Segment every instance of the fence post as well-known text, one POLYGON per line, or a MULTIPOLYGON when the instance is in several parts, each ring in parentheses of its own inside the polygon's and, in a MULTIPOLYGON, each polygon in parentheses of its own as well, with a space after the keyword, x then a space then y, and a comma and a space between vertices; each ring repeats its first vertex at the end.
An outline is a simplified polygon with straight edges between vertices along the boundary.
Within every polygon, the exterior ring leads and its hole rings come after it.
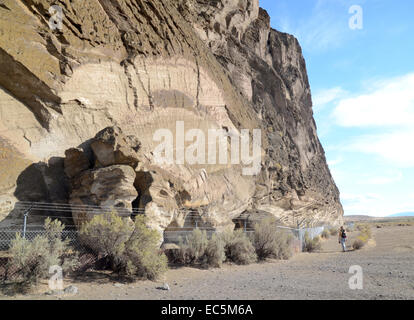
POLYGON ((29 214, 33 207, 33 205, 31 205, 31 207, 24 212, 24 216, 23 233, 23 237, 25 240, 26 232, 27 222, 27 218, 29 214))
POLYGON ((303 235, 300 227, 300 223, 298 221, 297 223, 297 227, 299 239, 300 245, 300 252, 303 252, 303 245, 304 247, 303 240, 303 235))

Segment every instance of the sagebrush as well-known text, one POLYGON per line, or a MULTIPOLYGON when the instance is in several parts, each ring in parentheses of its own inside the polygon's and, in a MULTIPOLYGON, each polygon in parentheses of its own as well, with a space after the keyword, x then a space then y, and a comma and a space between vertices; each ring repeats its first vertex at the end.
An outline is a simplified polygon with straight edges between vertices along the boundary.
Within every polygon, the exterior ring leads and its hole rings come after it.
POLYGON ((175 263, 187 265, 200 265, 212 267, 220 267, 226 258, 224 248, 224 242, 220 236, 213 235, 211 239, 208 239, 206 230, 194 229, 191 234, 184 239, 180 238, 179 241, 179 249, 173 252, 173 259, 175 263))
POLYGON ((215 267, 221 267, 223 263, 226 259, 225 250, 225 244, 223 240, 220 236, 214 235, 212 235, 212 237, 209 241, 205 250, 205 261, 208 266, 215 267))
POLYGON ((194 229, 184 240, 181 236, 179 239, 179 250, 174 251, 175 258, 175 262, 180 264, 189 265, 199 264, 204 262, 205 252, 208 244, 208 240, 206 232, 199 229, 194 229))
POLYGON ((96 216, 89 222, 82 225, 81 232, 82 239, 100 256, 107 259, 109 268, 116 273, 130 277, 138 277, 153 280, 157 278, 165 272, 168 268, 167 256, 160 252, 159 245, 161 238, 159 233, 155 230, 149 229, 146 225, 146 218, 142 215, 136 216, 134 224, 131 220, 119 217, 114 211, 106 214, 96 216))
POLYGON ((352 247, 356 250, 358 250, 365 246, 368 242, 371 237, 372 237, 371 228, 368 224, 358 224, 356 227, 357 230, 359 230, 359 234, 356 240, 353 242, 352 247))
POLYGON ((338 235, 339 232, 337 228, 330 228, 329 231, 331 236, 338 235))
POLYGON ((62 240, 62 233, 65 227, 60 221, 47 218, 44 224, 45 234, 37 236, 31 241, 24 238, 19 234, 11 241, 11 245, 9 250, 11 257, 8 263, 6 278, 17 282, 25 284, 29 286, 36 283, 41 279, 50 278, 49 270, 51 266, 60 266, 63 272, 73 271, 77 267, 78 263, 77 254, 70 250, 69 245, 69 239, 62 240))
POLYGON ((329 238, 331 233, 328 231, 330 230, 324 229, 321 235, 321 236, 323 239, 327 239, 329 238))
POLYGON ((317 236, 313 238, 310 237, 308 232, 305 232, 304 239, 304 251, 307 252, 312 252, 316 251, 321 250, 321 243, 320 238, 321 237, 317 236))
POLYGON ((259 260, 264 260, 268 258, 283 259, 289 259, 292 254, 291 248, 292 236, 288 234, 284 231, 276 228, 276 219, 272 218, 266 218, 255 224, 254 228, 253 243, 257 256, 259 260))
POLYGON ((233 232, 227 232, 220 234, 223 240, 225 245, 225 252, 227 260, 234 263, 244 265, 252 263, 257 261, 257 256, 255 252, 255 248, 250 240, 242 230, 237 230, 233 232))

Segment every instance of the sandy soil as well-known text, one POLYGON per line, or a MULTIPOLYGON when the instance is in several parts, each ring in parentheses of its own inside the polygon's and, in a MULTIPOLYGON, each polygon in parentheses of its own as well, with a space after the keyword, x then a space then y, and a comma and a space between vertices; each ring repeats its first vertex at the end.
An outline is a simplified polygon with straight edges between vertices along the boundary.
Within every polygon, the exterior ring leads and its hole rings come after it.
MULTIPOLYGON (((132 283, 118 283, 105 274, 92 274, 87 276, 88 282, 84 280, 65 282, 65 286, 72 284, 79 288, 79 294, 71 296, 52 296, 43 294, 48 290, 46 283, 38 289, 38 294, 14 297, 13 299, 163 299, 181 300, 202 299, 233 299, 237 300, 254 299, 401 299, 414 299, 414 226, 396 227, 373 229, 373 239, 362 250, 343 253, 335 236, 324 241, 322 251, 315 253, 300 253, 288 261, 274 261, 246 266, 226 265, 221 269, 203 270, 191 268, 181 268, 168 271, 165 280, 170 286, 170 291, 156 289, 162 286, 164 282, 139 281, 132 283), (347 282, 351 276, 348 272, 351 265, 360 265, 363 269, 364 290, 351 290, 347 282)), ((349 246, 358 232, 350 233, 349 246)))

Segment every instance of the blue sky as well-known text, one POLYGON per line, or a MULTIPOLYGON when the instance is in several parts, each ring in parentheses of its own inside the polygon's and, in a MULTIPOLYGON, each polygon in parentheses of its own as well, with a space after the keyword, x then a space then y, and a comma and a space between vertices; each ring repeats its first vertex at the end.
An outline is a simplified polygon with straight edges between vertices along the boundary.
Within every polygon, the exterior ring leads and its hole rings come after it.
POLYGON ((414 0, 350 0, 260 0, 260 5, 270 14, 272 27, 280 31, 291 33, 300 41, 306 61, 313 98, 315 119, 317 123, 319 137, 324 147, 331 171, 339 188, 346 215, 361 214, 384 216, 400 212, 414 211, 414 18, 414 0), (353 4, 362 7, 363 29, 350 29, 349 21, 353 14, 348 11, 353 4))

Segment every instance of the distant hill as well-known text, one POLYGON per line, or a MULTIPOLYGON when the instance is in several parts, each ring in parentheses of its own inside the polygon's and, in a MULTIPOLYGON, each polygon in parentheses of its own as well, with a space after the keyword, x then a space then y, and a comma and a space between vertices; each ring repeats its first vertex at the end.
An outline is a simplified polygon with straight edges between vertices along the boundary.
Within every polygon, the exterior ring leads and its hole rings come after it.
POLYGON ((414 212, 401 212, 403 213, 398 213, 390 215, 388 216, 391 217, 403 217, 414 216, 414 212))
POLYGON ((414 217, 414 212, 401 212, 403 213, 398 213, 384 217, 375 217, 364 215, 352 215, 344 216, 344 218, 345 222, 349 223, 350 222, 366 222, 371 221, 369 222, 382 221, 386 221, 387 219, 398 220, 399 218, 410 217, 414 217))
POLYGON ((347 215, 349 216, 344 216, 344 218, 345 222, 360 221, 366 221, 378 219, 378 218, 370 216, 364 215, 347 215))

